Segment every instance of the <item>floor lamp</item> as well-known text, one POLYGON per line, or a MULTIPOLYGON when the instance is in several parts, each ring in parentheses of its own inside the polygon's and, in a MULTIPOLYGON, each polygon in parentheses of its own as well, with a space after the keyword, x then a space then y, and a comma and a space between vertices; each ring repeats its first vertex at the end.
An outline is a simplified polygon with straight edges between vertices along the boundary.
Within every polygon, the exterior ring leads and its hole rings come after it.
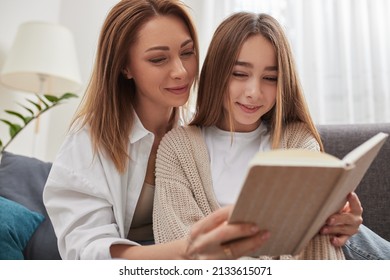
MULTIPOLYGON (((0 73, 0 82, 6 86, 15 89, 40 95, 45 94, 55 95, 59 96, 67 92, 73 92, 79 89, 81 85, 81 81, 73 35, 67 28, 58 24, 43 22, 26 22, 19 26, 13 45, 0 73)), ((38 133, 38 126, 39 122, 37 122, 35 132, 38 133)), ((32 148, 35 150, 35 143, 32 148)), ((36 135, 33 136, 35 141, 36 135)))

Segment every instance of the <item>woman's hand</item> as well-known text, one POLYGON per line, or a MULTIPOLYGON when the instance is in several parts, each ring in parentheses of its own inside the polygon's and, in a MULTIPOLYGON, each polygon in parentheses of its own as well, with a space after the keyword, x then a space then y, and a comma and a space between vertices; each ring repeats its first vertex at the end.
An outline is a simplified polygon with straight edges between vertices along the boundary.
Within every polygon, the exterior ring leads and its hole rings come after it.
POLYGON ((188 259, 236 259, 240 257, 249 255, 261 246, 269 237, 269 233, 265 231, 261 231, 256 225, 248 224, 228 224, 227 220, 232 209, 232 206, 227 206, 214 212, 205 218, 195 223, 188 238, 184 254, 184 257, 188 259))
POLYGON ((334 246, 338 247, 344 245, 350 237, 358 232, 359 226, 363 223, 362 214, 363 210, 360 202, 358 197, 356 193, 353 192, 348 195, 346 204, 340 212, 333 215, 328 218, 325 224, 320 231, 321 234, 327 234, 331 235, 331 241, 334 246))

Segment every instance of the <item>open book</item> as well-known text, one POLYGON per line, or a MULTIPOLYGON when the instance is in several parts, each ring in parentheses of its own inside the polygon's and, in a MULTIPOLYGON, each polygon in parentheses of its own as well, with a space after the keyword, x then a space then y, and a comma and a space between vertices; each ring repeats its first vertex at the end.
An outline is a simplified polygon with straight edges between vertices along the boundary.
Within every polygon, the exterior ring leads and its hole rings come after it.
POLYGON ((275 150, 257 153, 250 163, 245 181, 229 221, 230 223, 251 222, 258 224, 260 228, 268 230, 271 234, 270 238, 254 255, 265 255, 276 256, 285 254, 294 255, 299 254, 325 223, 328 217, 337 212, 345 205, 347 196, 351 192, 356 188, 387 138, 388 134, 378 133, 349 153, 341 160, 331 155, 314 151, 297 149, 285 150, 275 150))

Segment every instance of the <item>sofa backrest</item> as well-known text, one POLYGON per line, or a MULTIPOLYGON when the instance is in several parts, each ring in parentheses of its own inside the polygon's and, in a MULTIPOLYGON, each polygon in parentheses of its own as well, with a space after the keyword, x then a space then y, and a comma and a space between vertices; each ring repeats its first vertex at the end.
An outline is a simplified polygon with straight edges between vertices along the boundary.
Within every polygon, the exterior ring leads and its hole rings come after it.
MULTIPOLYGON (((363 178, 356 190, 363 207, 363 223, 382 237, 390 241, 390 141, 388 138, 383 147, 363 178)), ((326 152, 342 159, 346 154, 379 132, 384 132, 390 134, 390 123, 381 123, 379 124, 357 124, 335 125, 318 125, 317 127, 321 136, 324 146, 326 152)))
POLYGON ((24 255, 25 259, 39 259, 43 260, 54 259, 60 259, 57 243, 57 239, 55 235, 54 230, 43 203, 42 192, 52 165, 51 163, 42 161, 35 158, 28 157, 7 152, 3 152, 0 164, 0 196, 6 198, 22 205, 32 211, 35 211, 45 216, 45 219, 35 232, 29 241, 24 251, 24 255))

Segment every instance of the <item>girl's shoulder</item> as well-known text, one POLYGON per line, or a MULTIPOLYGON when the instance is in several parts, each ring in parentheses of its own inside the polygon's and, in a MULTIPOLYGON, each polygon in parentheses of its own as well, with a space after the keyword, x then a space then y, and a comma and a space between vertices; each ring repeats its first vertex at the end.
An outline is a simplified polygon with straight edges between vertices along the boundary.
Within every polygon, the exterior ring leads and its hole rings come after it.
POLYGON ((282 142, 283 148, 301 148, 313 150, 319 150, 319 144, 313 134, 304 122, 297 121, 288 124, 285 129, 283 134, 283 138, 282 142))
POLYGON ((182 127, 177 127, 173 129, 166 134, 161 141, 158 149, 157 158, 174 158, 176 157, 187 160, 196 156, 196 154, 203 150, 202 155, 206 149, 200 128, 195 126, 184 126, 182 127))
POLYGON ((287 124, 284 131, 286 135, 287 134, 294 134, 301 135, 305 134, 309 132, 310 134, 310 131, 305 123, 300 121, 295 121, 287 124))
POLYGON ((176 127, 171 130, 163 137, 162 142, 180 141, 191 140, 189 139, 196 137, 194 138, 202 137, 200 128, 196 126, 178 126, 180 127, 176 127))

